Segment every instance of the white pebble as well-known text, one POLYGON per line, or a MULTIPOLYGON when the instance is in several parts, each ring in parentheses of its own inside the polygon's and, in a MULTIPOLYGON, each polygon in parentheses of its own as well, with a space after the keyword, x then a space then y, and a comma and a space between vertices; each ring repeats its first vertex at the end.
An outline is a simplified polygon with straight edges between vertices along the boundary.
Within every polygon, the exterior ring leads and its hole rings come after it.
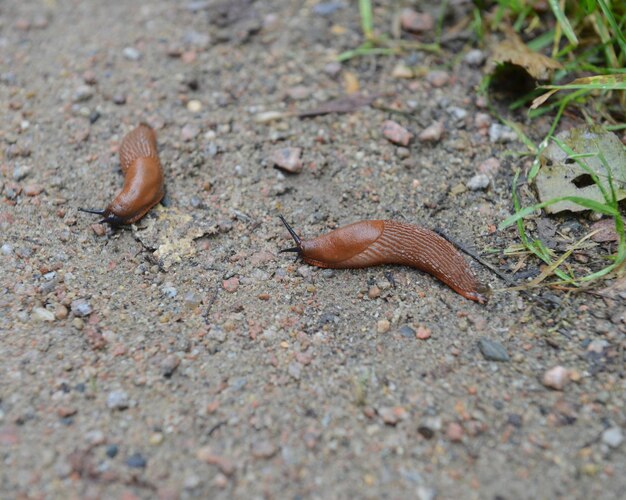
POLYGON ((123 49, 123 54, 125 58, 132 61, 136 61, 140 59, 141 55, 140 51, 135 48, 131 47, 127 47, 123 49))
POLYGON ((557 390, 562 390, 569 383, 570 379, 570 371, 562 366, 557 366, 552 368, 545 372, 542 382, 544 386, 557 390))
POLYGON ((602 434, 602 441, 610 447, 613 448, 618 448, 623 441, 623 433, 621 428, 616 426, 605 430, 602 434))
POLYGON ((35 319, 42 321, 50 322, 54 321, 55 317, 53 313, 44 308, 38 307, 33 309, 33 315, 35 319))
POLYGON ((490 180, 488 176, 484 174, 476 174, 468 181, 466 185, 468 189, 472 191, 485 190, 489 186, 490 180))

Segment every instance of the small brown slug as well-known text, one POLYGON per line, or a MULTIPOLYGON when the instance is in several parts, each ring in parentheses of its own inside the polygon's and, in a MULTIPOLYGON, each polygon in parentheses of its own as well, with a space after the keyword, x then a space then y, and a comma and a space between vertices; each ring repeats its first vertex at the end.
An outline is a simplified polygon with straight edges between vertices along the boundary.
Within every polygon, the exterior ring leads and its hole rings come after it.
POLYGON ((124 137, 119 148, 119 154, 122 172, 125 176, 123 188, 111 203, 104 210, 82 209, 78 210, 104 216, 100 223, 121 224, 131 224, 139 220, 154 206, 161 201, 164 195, 164 179, 162 167, 158 156, 156 136, 154 130, 148 125, 142 123, 124 137))
POLYGON ((465 298, 484 304, 488 301, 485 293, 489 290, 477 281, 465 260, 452 244, 442 237, 430 230, 407 223, 390 220, 367 220, 354 223, 337 229, 329 233, 310 240, 302 240, 281 215, 279 217, 296 243, 295 247, 281 250, 281 252, 297 252, 306 263, 323 268, 359 268, 385 264, 397 264, 411 266, 433 275, 465 298))

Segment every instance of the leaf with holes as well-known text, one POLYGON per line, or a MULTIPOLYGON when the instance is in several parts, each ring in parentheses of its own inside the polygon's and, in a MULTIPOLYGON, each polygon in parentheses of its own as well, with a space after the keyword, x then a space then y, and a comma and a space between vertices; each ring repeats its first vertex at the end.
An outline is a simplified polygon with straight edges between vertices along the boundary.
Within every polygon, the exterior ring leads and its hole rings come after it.
MULTIPOLYGON (((584 198, 603 204, 611 203, 604 196, 610 196, 611 191, 609 176, 612 180, 617 200, 626 199, 626 156, 623 145, 616 135, 599 127, 579 127, 557 134, 557 140, 545 148, 540 158, 541 168, 534 181, 538 196, 541 202, 566 196, 584 198)), ((590 208, 568 200, 562 200, 545 207, 546 212, 555 213, 566 211, 579 212, 590 208)))

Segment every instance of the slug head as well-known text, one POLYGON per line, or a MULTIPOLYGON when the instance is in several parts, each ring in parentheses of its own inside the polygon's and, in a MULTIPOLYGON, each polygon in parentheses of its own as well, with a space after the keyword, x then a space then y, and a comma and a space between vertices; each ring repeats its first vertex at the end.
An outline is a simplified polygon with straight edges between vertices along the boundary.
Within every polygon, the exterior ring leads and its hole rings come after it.
POLYGON ((282 215, 278 215, 280 219, 285 226, 288 231, 296 244, 295 247, 286 248, 279 251, 279 253, 292 252, 300 254, 302 251, 302 241, 293 228, 290 226, 282 215))
POLYGON ((124 224, 125 220, 111 213, 108 209, 102 210, 90 209, 78 208, 78 210, 84 212, 104 216, 104 218, 99 221, 100 224, 105 223, 111 224, 112 226, 116 226, 124 224))

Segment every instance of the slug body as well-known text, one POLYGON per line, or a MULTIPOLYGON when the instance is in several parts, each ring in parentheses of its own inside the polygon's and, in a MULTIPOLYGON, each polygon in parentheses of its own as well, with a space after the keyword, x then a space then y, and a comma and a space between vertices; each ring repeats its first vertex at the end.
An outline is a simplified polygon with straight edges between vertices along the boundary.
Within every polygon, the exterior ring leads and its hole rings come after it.
POLYGON ((155 205, 160 202, 164 195, 164 179, 162 167, 158 156, 156 136, 154 130, 146 124, 141 124, 126 135, 123 139, 119 149, 121 168, 125 178, 123 188, 111 203, 103 210, 80 210, 105 216, 102 222, 114 224, 130 224, 139 220, 155 205))
POLYGON ((411 266, 434 276, 465 298, 482 303, 488 301, 483 293, 487 289, 478 283, 465 260, 452 244, 434 232, 424 228, 407 223, 389 220, 370 220, 357 222, 337 229, 329 233, 310 240, 301 240, 281 216, 297 246, 283 251, 297 252, 309 264, 326 268, 359 268, 385 264, 395 264, 411 266))

